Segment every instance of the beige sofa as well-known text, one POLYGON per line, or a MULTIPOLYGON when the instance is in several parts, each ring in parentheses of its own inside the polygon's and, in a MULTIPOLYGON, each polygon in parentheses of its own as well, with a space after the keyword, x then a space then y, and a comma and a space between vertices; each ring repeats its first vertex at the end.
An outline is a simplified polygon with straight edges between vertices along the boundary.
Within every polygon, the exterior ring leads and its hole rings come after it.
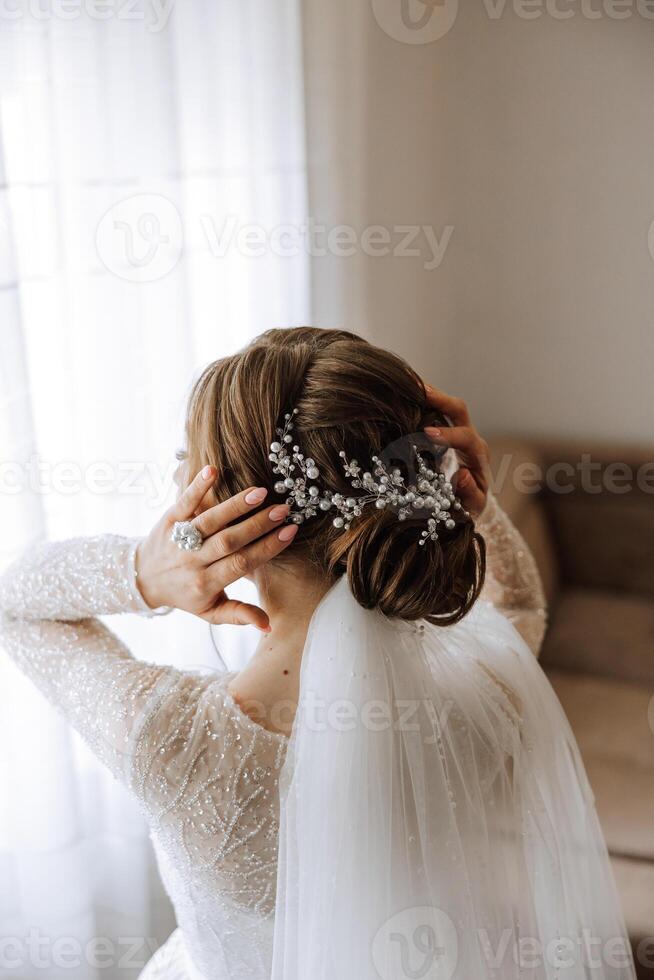
POLYGON ((654 977, 654 934, 654 654, 654 463, 654 447, 646 448, 497 439, 492 442, 495 487, 498 498, 532 548, 542 574, 549 603, 549 626, 540 659, 561 701, 576 734, 595 795, 641 977, 654 977), (538 471, 544 476, 542 489, 533 493, 538 471))

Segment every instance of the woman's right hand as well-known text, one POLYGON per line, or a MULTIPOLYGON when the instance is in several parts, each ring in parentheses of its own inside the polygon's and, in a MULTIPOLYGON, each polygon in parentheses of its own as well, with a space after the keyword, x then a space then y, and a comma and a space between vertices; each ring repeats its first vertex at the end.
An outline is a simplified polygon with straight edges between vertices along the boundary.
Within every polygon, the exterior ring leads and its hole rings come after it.
POLYGON ((267 495, 265 488, 250 488, 221 503, 199 511, 216 478, 215 468, 207 466, 198 474, 179 499, 166 513, 139 545, 137 553, 137 581, 145 602, 152 608, 167 606, 183 609, 215 624, 250 624, 265 632, 270 628, 267 614, 260 607, 228 598, 224 591, 227 586, 248 575, 283 551, 293 540, 298 530, 297 525, 282 523, 290 510, 284 503, 268 507, 237 523, 233 522, 259 507, 267 495), (183 551, 171 539, 174 522, 192 520, 204 539, 198 551, 183 551))
POLYGON ((429 426, 424 429, 427 436, 435 443, 441 446, 446 446, 456 451, 461 466, 455 475, 456 492, 464 507, 472 514, 473 518, 478 518, 485 508, 490 485, 490 458, 488 444, 484 441, 471 421, 466 403, 462 400, 424 383, 428 404, 442 413, 452 422, 451 426, 440 428, 429 426))

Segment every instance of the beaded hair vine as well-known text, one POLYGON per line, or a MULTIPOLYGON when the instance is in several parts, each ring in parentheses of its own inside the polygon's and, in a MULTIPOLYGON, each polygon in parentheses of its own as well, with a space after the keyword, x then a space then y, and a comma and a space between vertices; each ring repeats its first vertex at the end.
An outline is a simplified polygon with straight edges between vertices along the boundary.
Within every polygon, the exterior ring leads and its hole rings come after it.
POLYGON ((378 509, 392 508, 401 522, 411 517, 425 519, 427 527, 421 533, 419 544, 424 545, 427 540, 437 541, 440 524, 450 531, 455 525, 451 510, 462 510, 462 505, 456 498, 452 484, 442 473, 435 472, 428 467, 414 444, 413 449, 417 465, 417 483, 407 485, 399 469, 388 470, 378 456, 371 456, 371 471, 363 471, 356 459, 348 460, 345 451, 340 452, 345 475, 352 488, 358 492, 358 496, 348 496, 319 488, 315 481, 319 480, 320 472, 313 459, 305 457, 292 435, 294 418, 299 410, 285 414, 283 427, 276 429, 278 440, 271 442, 269 458, 273 464, 273 472, 282 476, 274 485, 275 493, 286 495, 286 503, 290 506, 289 521, 300 524, 321 512, 336 511, 332 524, 338 528, 349 529, 352 519, 360 516, 365 507, 372 504, 378 509))

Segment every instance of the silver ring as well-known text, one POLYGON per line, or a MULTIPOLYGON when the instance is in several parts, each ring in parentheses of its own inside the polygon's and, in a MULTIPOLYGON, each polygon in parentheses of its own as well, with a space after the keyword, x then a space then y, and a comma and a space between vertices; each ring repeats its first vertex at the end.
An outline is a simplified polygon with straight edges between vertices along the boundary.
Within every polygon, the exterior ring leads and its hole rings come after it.
POLYGON ((176 544, 180 550, 193 551, 197 551, 202 547, 203 537, 198 529, 192 521, 179 521, 174 523, 171 536, 171 540, 176 544))

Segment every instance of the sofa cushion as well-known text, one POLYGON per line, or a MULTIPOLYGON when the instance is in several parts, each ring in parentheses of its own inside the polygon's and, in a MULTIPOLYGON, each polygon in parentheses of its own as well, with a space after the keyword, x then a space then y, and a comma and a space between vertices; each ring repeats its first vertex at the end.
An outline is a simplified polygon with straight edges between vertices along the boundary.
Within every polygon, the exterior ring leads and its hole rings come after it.
MULTIPOLYGON (((596 800, 596 805, 609 850, 617 857, 654 862, 654 735, 651 726, 654 715, 651 708, 652 690, 645 687, 609 679, 549 670, 548 674, 576 736, 596 800)), ((649 921, 654 925, 654 914, 649 921)))
POLYGON ((644 493, 634 489, 626 495, 604 493, 597 496, 578 489, 569 495, 545 494, 544 501, 556 544, 562 579, 571 585, 639 594, 654 601, 654 510, 651 493, 644 493))
POLYGON ((559 594, 550 614, 550 624, 540 658, 543 666, 602 675, 654 686, 654 599, 590 589, 566 589, 559 594))

